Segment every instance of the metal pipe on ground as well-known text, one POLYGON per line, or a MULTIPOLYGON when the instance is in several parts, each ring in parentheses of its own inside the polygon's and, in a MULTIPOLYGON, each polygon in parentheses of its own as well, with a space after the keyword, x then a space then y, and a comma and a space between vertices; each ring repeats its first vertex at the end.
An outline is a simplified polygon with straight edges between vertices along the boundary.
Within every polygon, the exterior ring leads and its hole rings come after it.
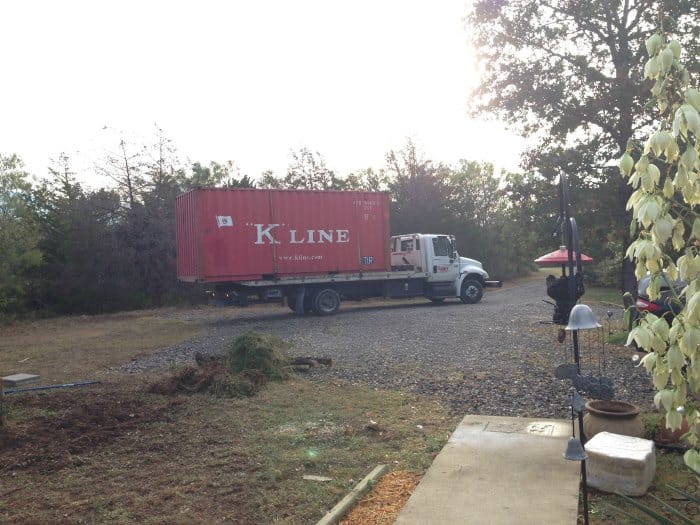
POLYGON ((59 385, 42 386, 8 390, 4 390, 5 395, 24 392, 39 391, 55 389, 68 388, 90 385, 95 384, 99 384, 101 381, 84 381, 82 382, 61 384, 59 385))

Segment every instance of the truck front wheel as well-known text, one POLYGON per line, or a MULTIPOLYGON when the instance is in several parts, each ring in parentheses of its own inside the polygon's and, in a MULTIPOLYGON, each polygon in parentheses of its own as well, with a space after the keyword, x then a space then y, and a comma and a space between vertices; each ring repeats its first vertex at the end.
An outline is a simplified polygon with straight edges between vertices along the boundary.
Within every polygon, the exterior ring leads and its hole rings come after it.
POLYGON ((468 304, 473 304, 478 303, 481 299, 483 295, 483 288, 481 284, 478 280, 468 279, 463 282, 461 290, 460 298, 463 303, 468 304))
POLYGON ((334 315, 339 309, 341 300, 339 295, 334 289, 322 289, 315 294, 313 300, 314 311, 319 315, 324 316, 334 315))

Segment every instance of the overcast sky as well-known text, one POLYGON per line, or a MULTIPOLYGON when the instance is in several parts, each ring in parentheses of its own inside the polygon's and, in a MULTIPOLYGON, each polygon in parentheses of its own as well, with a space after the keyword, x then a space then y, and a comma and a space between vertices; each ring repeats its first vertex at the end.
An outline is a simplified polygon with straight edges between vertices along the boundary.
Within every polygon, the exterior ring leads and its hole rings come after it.
POLYGON ((478 80, 463 20, 469 5, 463 0, 289 0, 189 1, 131 0, 53 1, 24 0, 0 3, 2 65, 0 131, 0 154, 19 153, 32 173, 44 177, 49 160, 66 151, 80 171, 108 148, 116 149, 118 137, 151 142, 156 124, 173 141, 182 159, 201 162, 233 160, 243 173, 255 177, 269 169, 280 175, 285 173, 291 149, 307 148, 324 156, 327 166, 341 175, 368 167, 380 168, 389 149, 401 149, 410 136, 427 158, 454 164, 460 159, 491 161, 514 170, 522 143, 505 132, 502 125, 470 121, 465 113, 469 91, 478 80))

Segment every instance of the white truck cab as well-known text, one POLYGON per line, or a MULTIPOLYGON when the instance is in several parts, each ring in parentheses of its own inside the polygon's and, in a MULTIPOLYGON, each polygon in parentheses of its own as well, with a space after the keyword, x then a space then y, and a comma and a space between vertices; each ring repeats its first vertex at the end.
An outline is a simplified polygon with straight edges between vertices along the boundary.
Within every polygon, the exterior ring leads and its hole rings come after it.
POLYGON ((413 233, 394 236, 390 238, 391 266, 392 271, 411 271, 424 274, 426 282, 426 296, 437 303, 448 297, 459 297, 464 303, 476 303, 481 299, 484 286, 500 287, 501 281, 490 281, 489 276, 479 261, 459 256, 454 237, 450 235, 413 233))

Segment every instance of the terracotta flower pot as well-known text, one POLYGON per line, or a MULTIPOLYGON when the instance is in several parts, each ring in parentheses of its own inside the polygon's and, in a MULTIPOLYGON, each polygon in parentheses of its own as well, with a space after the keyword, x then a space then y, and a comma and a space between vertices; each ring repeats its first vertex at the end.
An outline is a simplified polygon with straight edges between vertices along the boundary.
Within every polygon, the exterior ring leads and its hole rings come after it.
POLYGON ((600 432, 605 431, 616 434, 637 437, 643 437, 645 432, 645 427, 638 408, 631 404, 619 401, 596 400, 586 402, 585 407, 586 411, 584 415, 583 422, 584 433, 587 439, 591 439, 595 435, 600 432))

